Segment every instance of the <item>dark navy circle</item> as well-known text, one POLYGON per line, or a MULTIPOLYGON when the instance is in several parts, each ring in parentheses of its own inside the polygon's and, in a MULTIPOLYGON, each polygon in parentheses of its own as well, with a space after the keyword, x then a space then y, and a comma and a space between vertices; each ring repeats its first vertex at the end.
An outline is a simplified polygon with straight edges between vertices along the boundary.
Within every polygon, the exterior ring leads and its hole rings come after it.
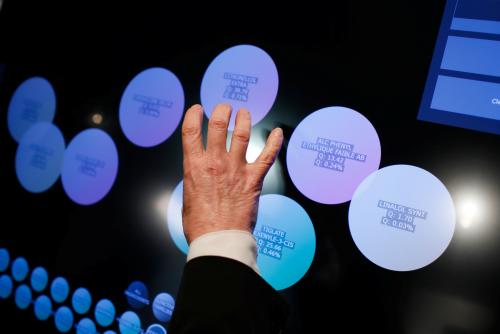
POLYGON ((145 284, 139 281, 133 281, 129 286, 125 292, 126 297, 129 304, 132 308, 137 309, 141 309, 150 304, 148 290, 145 284))

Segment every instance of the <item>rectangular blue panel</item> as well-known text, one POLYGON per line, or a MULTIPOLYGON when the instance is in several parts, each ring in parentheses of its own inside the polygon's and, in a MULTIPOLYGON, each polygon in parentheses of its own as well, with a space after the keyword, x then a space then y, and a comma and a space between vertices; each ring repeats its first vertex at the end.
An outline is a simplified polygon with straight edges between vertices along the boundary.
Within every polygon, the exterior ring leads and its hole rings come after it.
POLYGON ((453 30, 473 32, 492 34, 500 34, 500 22, 496 21, 484 20, 471 19, 463 18, 457 18, 455 17, 452 22, 451 29, 453 30))

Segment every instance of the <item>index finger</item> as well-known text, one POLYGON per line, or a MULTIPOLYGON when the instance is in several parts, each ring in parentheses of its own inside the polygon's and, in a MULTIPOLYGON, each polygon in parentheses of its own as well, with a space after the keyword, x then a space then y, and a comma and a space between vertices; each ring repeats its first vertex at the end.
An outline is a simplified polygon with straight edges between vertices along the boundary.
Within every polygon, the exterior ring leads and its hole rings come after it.
POLYGON ((189 108, 186 112, 182 126, 182 141, 183 151, 184 157, 195 157, 200 156, 203 152, 202 131, 202 127, 203 113, 201 105, 196 104, 189 108))

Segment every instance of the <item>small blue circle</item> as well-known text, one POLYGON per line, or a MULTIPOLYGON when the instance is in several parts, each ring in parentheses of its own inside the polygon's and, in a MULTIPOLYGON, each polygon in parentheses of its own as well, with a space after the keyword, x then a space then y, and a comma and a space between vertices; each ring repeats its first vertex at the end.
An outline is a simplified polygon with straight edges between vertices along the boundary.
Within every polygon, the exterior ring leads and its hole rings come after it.
POLYGON ((72 300, 72 304, 73 308, 77 314, 85 314, 90 308, 92 301, 91 295, 90 294, 88 290, 84 288, 78 288, 73 294, 72 300))
POLYGON ((132 308, 137 309, 141 309, 150 304, 148 290, 145 284, 139 281, 133 281, 129 286, 125 292, 126 297, 129 304, 132 308))
POLYGON ((31 285, 34 291, 39 292, 43 291, 46 287, 48 282, 48 274, 46 270, 42 267, 38 267, 33 270, 33 271, 31 275, 31 285))
POLYGON ((59 277, 55 278, 51 285, 50 291, 51 293, 52 299, 57 303, 61 303, 65 301, 68 296, 69 292, 69 285, 66 279, 62 277, 59 277))
POLYGON ((16 259, 15 259, 12 264, 12 275, 15 281, 19 282, 23 281, 26 277, 28 273, 29 269, 28 263, 25 258, 21 257, 20 257, 16 259))
POLYGON ((174 298, 170 294, 166 293, 159 293, 155 298, 153 302, 153 313, 157 320, 164 322, 168 322, 171 318, 175 305, 174 298))
POLYGON ((8 267, 10 262, 10 256, 8 250, 4 248, 0 248, 0 272, 1 272, 5 271, 8 267))
POLYGON ((7 275, 3 275, 1 276, 0 277, 0 299, 5 299, 9 298, 12 292, 13 284, 12 279, 7 275))
POLYGON ((52 303, 49 297, 45 296, 46 295, 41 295, 36 299, 34 307, 34 310, 36 318, 42 321, 43 321, 47 320, 50 316, 52 312, 52 303))
POLYGON ((8 128, 13 138, 19 142, 26 131, 33 125, 41 121, 52 122, 56 111, 56 98, 54 90, 50 83, 46 79, 39 77, 33 77, 23 82, 16 90, 13 95, 8 108, 8 128))
POLYGON ((146 331, 145 334, 167 334, 167 333, 166 329, 162 326, 158 324, 154 324, 150 326, 149 326, 146 331))
POLYGON ((18 308, 19 308, 23 310, 28 308, 31 303, 32 299, 32 294, 30 288, 26 285, 21 285, 16 289, 15 296, 15 302, 18 308))
POLYGON ((70 331, 73 326, 74 318, 72 311, 67 307, 65 306, 61 306, 56 312, 54 317, 55 325, 58 331, 64 333, 70 331))
POLYGON ((76 329, 77 334, 95 334, 96 332, 96 327, 93 321, 87 318, 82 318, 84 319, 81 319, 77 326, 77 331, 76 329))
POLYGON ((121 334, 137 334, 141 332, 141 323, 140 319, 136 313, 131 311, 126 311, 128 312, 123 313, 119 320, 119 327, 121 334))
POLYGON ((99 301, 96 305, 95 310, 95 318, 98 324, 104 327, 111 325, 115 318, 116 312, 115 308, 113 304, 110 300, 106 299, 104 299, 99 301))

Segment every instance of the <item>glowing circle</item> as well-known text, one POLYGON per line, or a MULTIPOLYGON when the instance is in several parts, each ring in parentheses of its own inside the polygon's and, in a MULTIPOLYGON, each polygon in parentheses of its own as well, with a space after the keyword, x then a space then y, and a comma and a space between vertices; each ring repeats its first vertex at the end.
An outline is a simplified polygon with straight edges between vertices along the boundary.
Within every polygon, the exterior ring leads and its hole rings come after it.
POLYGON ((137 309, 141 309, 150 304, 148 290, 145 284, 139 281, 133 281, 129 286, 125 292, 126 297, 129 304, 132 308, 137 309))
POLYGON ((62 183, 65 191, 70 198, 75 202, 82 205, 89 205, 97 202, 107 195, 111 188, 116 178, 118 167, 118 153, 115 145, 111 137, 104 131, 97 129, 88 129, 79 133, 69 144, 64 156, 64 160, 62 170, 62 183))
POLYGON ((39 292, 43 291, 46 287, 48 283, 48 274, 46 270, 42 267, 37 267, 32 271, 31 278, 31 285, 34 291, 39 292))
POLYGON ((211 62, 204 75, 201 86, 201 101, 208 118, 217 104, 226 103, 232 105, 233 110, 229 130, 233 130, 236 111, 245 107, 251 114, 252 125, 256 124, 265 117, 273 105, 277 95, 279 80, 276 66, 272 59, 263 49, 250 45, 238 45, 225 50, 211 62))
POLYGON ((91 295, 87 289, 83 288, 77 288, 73 294, 72 299, 72 304, 74 311, 78 314, 84 314, 88 312, 90 308, 92 301, 91 295))
POLYGON ((167 212, 167 225, 170 235, 178 249, 187 254, 189 247, 183 231, 182 218, 183 194, 183 180, 175 188, 168 203, 167 212))
POLYGON ((349 226, 351 234, 356 245, 364 256, 377 265, 384 268, 396 271, 406 271, 415 270, 428 265, 437 259, 447 248, 453 235, 455 227, 455 210, 453 201, 448 191, 441 181, 429 172, 417 167, 406 165, 392 165, 375 172, 365 179, 356 191, 349 208, 349 226))
POLYGON ((20 282, 24 280, 28 274, 29 268, 28 263, 25 258, 21 257, 17 258, 13 261, 11 271, 12 269, 12 276, 15 281, 20 282))
POLYGON ((56 106, 56 97, 52 86, 46 79, 39 77, 33 77, 21 83, 14 93, 10 102, 8 109, 8 128, 13 138, 19 142, 26 131, 33 125, 38 122, 52 122, 55 114, 56 106))
POLYGON ((67 298, 69 294, 69 285, 66 279, 62 277, 58 277, 56 278, 55 278, 51 285, 50 292, 51 292, 51 296, 54 301, 58 303, 60 303, 64 302, 67 298))
POLYGON ((55 325, 58 331, 64 333, 70 331, 73 326, 74 318, 72 311, 67 307, 65 306, 61 306, 55 313, 54 317, 55 325))
POLYGON ((34 305, 34 309, 35 315, 38 320, 43 321, 47 320, 51 315, 52 311, 52 303, 49 297, 48 297, 44 295, 40 295, 36 300, 34 305))
POLYGON ((149 326, 146 331, 145 334, 167 334, 167 333, 166 329, 162 326, 158 324, 154 324, 150 326, 149 326))
POLYGON ((376 131, 370 122, 361 114, 351 109, 342 107, 328 107, 314 112, 301 121, 294 131, 289 142, 286 156, 288 171, 293 182, 300 192, 310 199, 323 204, 336 204, 343 203, 351 199, 358 185, 371 173, 379 168, 381 153, 380 142, 376 131))
POLYGON ((84 318, 80 320, 81 321, 77 324, 76 333, 79 334, 95 334, 97 331, 96 327, 93 321, 88 318, 84 318))
POLYGON ((166 322, 170 321, 175 305, 175 301, 171 295, 167 293, 159 293, 155 298, 153 302, 152 309, 153 307, 153 313, 157 320, 162 322, 166 322))
POLYGON ((18 287, 15 292, 15 303, 18 308, 23 310, 28 308, 31 303, 32 299, 32 294, 30 288, 26 285, 23 284, 18 287))
POLYGON ((11 278, 10 277, 10 276, 3 274, 5 275, 0 276, 0 299, 5 299, 9 298, 12 292, 13 287, 13 283, 11 278))
POLYGON ((10 263, 10 255, 7 249, 3 248, 0 248, 0 272, 1 272, 5 271, 8 267, 10 263))
POLYGON ((116 334, 116 332, 111 330, 107 330, 107 331, 103 333, 105 334, 116 334))
POLYGON ((121 334, 137 334, 141 332, 141 323, 140 319, 137 315, 137 314, 131 311, 126 311, 128 312, 123 313, 119 320, 119 329, 121 334))
POLYGON ((184 92, 181 84, 179 80, 173 73, 166 69, 162 68, 151 68, 143 71, 133 78, 125 90, 120 103, 119 116, 120 125, 124 133, 129 140, 135 144, 142 147, 151 147, 160 144, 169 138, 178 126, 182 117, 184 110, 184 92))
POLYGON ((116 312, 115 308, 113 304, 110 300, 104 299, 99 301, 96 305, 95 310, 95 318, 97 322, 100 326, 106 327, 110 325, 111 325, 115 318, 116 312))

